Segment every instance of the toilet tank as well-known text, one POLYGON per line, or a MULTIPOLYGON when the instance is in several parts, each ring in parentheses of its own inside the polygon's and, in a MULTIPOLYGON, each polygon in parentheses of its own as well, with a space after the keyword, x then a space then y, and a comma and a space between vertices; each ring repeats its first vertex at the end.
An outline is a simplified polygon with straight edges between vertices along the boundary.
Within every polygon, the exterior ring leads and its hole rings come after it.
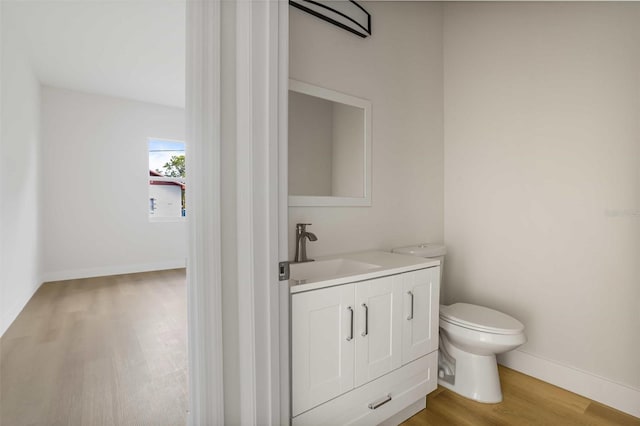
POLYGON ((423 244, 395 248, 391 250, 394 253, 417 256, 420 257, 437 259, 441 262, 440 266, 441 278, 442 283, 442 276, 444 268, 444 258, 446 254, 446 248, 443 244, 435 243, 425 243, 423 244))

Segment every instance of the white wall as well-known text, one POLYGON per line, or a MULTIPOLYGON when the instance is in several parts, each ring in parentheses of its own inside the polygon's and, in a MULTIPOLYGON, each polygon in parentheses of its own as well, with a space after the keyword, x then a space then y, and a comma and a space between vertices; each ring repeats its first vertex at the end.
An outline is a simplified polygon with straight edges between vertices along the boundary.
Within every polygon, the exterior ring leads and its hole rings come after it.
POLYGON ((40 221, 40 184, 41 174, 39 149, 40 143, 39 110, 40 87, 23 52, 21 38, 10 17, 6 2, 0 2, 1 16, 1 54, 2 58, 1 79, 0 193, 0 336, 4 333, 42 282, 39 277, 41 232, 40 221))
POLYGON ((154 209, 152 214, 151 211, 151 205, 149 209, 151 219, 158 218, 162 220, 167 220, 168 217, 171 220, 181 217, 182 211, 182 190, 180 185, 171 185, 155 184, 149 186, 149 191, 148 198, 154 199, 154 209))
POLYGON ((442 8, 440 4, 423 2, 363 2, 364 7, 372 14, 373 36, 363 39, 294 8, 290 8, 290 74, 291 78, 372 101, 372 207, 289 207, 289 250, 292 259, 295 246, 293 230, 296 222, 313 223, 309 230, 318 236, 318 241, 308 244, 309 257, 359 250, 391 247, 427 241, 441 241, 443 236, 442 53, 442 8))
POLYGON ((288 121, 289 150, 288 172, 289 176, 289 190, 291 195, 311 195, 324 196, 331 195, 332 188, 333 102, 319 98, 291 91, 289 97, 290 116, 296 117, 288 121))
MULTIPOLYGON (((524 323, 529 342, 512 355, 514 366, 524 368, 529 364, 564 366, 549 381, 573 380, 568 376, 581 374, 586 383, 600 383, 604 389, 586 389, 602 400, 609 382, 618 383, 627 400, 604 401, 640 416, 640 379, 640 30, 640 5, 631 3, 447 3, 444 15, 445 144, 445 241, 449 249, 443 293, 446 302, 465 301, 486 305, 513 315, 524 323)), ((573 387, 583 395, 588 384, 573 387)))
POLYGON ((44 256, 43 269, 45 281, 80 277, 104 275, 184 266, 186 255, 186 224, 182 222, 150 222, 148 216, 149 202, 148 137, 184 140, 184 110, 99 95, 94 95, 44 86, 42 93, 43 172, 45 177, 43 191, 44 256))
POLYGON ((331 192, 332 196, 351 197, 362 197, 364 193, 364 180, 365 166, 364 157, 365 151, 364 147, 365 133, 364 127, 365 113, 363 109, 335 102, 332 109, 333 122, 331 174, 331 192))

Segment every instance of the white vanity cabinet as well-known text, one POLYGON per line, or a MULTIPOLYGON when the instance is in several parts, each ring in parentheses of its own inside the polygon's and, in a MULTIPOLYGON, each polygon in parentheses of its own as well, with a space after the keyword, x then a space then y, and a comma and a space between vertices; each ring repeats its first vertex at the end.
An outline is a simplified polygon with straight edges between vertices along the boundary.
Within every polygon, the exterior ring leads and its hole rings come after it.
POLYGON ((357 330, 355 338, 355 386, 360 386, 401 366, 402 360, 402 345, 401 341, 402 319, 399 314, 402 308, 402 299, 403 275, 395 275, 351 284, 354 288, 356 297, 356 318, 357 330))
POLYGON ((376 424, 389 418, 422 398, 436 387, 438 335, 439 266, 296 293, 291 296, 292 423, 296 425, 317 424, 376 424))
POLYGON ((405 364, 438 349, 439 299, 440 266, 403 274, 403 291, 407 305, 405 305, 405 312, 408 312, 402 327, 402 363, 405 364))
POLYGON ((292 370, 294 383, 292 383, 292 403, 294 416, 308 409, 354 388, 354 359, 355 349, 354 300, 353 283, 293 295, 291 307, 292 358, 292 370))

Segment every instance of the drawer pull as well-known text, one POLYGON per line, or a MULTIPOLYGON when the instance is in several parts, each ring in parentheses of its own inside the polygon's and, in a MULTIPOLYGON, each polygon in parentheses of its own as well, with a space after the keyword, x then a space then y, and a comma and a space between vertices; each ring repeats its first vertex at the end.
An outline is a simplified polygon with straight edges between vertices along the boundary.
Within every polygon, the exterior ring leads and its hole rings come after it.
POLYGON ((391 394, 387 394, 387 396, 383 399, 379 401, 372 403, 369 404, 368 407, 369 408, 373 410, 374 410, 387 403, 391 401, 392 399, 391 394))
POLYGON ((414 316, 414 296, 412 292, 410 291, 407 292, 407 293, 410 297, 411 302, 410 307, 410 313, 408 317, 407 315, 407 320, 412 320, 414 316))

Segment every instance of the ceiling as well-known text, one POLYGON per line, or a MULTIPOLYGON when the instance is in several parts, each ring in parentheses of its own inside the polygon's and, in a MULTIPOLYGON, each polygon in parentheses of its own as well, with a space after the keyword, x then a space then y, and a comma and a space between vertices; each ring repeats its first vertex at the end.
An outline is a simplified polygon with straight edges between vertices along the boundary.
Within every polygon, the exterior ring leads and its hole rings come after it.
POLYGON ((152 1, 129 0, 111 1, 50 1, 5 1, 2 6, 3 22, 8 23, 11 36, 16 34, 24 39, 26 51, 32 62, 36 75, 43 84, 86 92, 101 94, 184 108, 185 99, 185 1, 156 0, 152 1))

